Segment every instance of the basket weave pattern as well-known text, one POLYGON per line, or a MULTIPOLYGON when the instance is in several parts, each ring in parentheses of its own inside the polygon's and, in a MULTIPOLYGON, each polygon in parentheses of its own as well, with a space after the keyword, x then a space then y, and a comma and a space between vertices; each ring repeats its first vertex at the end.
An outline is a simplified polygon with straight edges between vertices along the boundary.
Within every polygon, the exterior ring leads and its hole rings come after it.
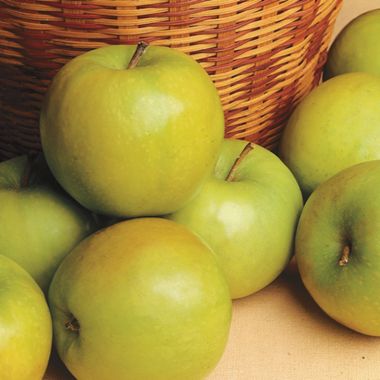
POLYGON ((254 141, 270 148, 275 146, 285 122, 296 103, 319 82, 322 67, 326 59, 326 52, 332 33, 333 25, 342 0, 120 0, 91 0, 85 1, 63 0, 0 0, 0 159, 40 149, 38 129, 38 120, 41 101, 51 78, 64 63, 82 52, 108 44, 130 44, 142 40, 154 44, 170 46, 190 54, 203 65, 214 81, 221 97, 226 117, 226 136, 254 141))

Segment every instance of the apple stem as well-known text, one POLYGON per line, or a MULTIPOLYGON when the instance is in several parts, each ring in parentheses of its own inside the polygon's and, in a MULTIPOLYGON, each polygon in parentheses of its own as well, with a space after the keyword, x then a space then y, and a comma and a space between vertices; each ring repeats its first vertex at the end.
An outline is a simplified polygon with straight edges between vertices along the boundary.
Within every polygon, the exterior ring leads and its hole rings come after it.
POLYGON ((65 328, 70 331, 73 332, 78 333, 80 330, 80 325, 78 320, 74 317, 71 317, 73 318, 69 321, 65 323, 65 328))
POLYGON ((240 164, 245 158, 249 153, 250 151, 254 149, 254 145, 252 142, 248 142, 245 146, 244 148, 237 159, 236 159, 229 172, 226 178, 226 181, 233 181, 235 173, 237 169, 240 164))
POLYGON ((351 251, 350 247, 349 245, 345 245, 343 249, 341 259, 340 257, 339 264, 340 266, 344 266, 348 264, 349 260, 350 251, 351 251))
POLYGON ((127 69, 131 69, 137 66, 142 56, 146 50, 149 45, 146 42, 142 41, 138 43, 135 51, 128 65, 127 69))
POLYGON ((27 156, 27 160, 20 182, 20 186, 21 188, 25 188, 29 186, 30 181, 32 172, 33 170, 35 159, 35 155, 29 155, 27 156))

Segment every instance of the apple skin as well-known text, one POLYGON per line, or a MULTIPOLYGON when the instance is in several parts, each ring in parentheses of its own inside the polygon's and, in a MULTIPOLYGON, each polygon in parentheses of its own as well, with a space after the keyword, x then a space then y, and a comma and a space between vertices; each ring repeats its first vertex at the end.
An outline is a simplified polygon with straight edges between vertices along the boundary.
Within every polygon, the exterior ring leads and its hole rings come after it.
POLYGON ((43 293, 29 274, 12 260, 4 256, 0 255, 0 354, 0 378, 5 380, 41 380, 47 367, 52 343, 52 325, 50 313, 43 293))
POLYGON ((301 191, 291 172, 274 154, 262 147, 255 145, 238 167, 233 181, 226 181, 225 179, 232 165, 247 143, 246 141, 226 139, 223 144, 221 153, 214 172, 197 196, 183 208, 167 217, 172 220, 184 225, 203 239, 214 251, 223 269, 228 281, 232 298, 244 297, 261 289, 274 280, 284 269, 292 253, 294 235, 298 218, 303 204, 301 191))
POLYGON ((321 183, 340 171, 355 164, 366 161, 380 159, 380 78, 366 73, 351 73, 338 76, 327 81, 314 90, 301 102, 293 113, 283 133, 280 145, 279 154, 283 161, 292 170, 306 198, 321 183))
POLYGON ((77 57, 63 67, 53 80, 42 107, 40 123, 42 146, 51 170, 64 189, 86 208, 98 213, 122 217, 151 216, 172 212, 181 207, 195 194, 212 170, 218 155, 224 132, 224 118, 219 96, 213 83, 202 67, 190 57, 178 51, 165 47, 149 46, 136 68, 126 69, 136 46, 118 46, 101 47, 77 57))
POLYGON ((79 244, 63 262, 56 273, 49 291, 49 297, 57 349, 61 358, 73 375, 80 380, 128 379, 171 380, 194 380, 204 378, 214 367, 223 353, 229 330, 231 315, 231 302, 227 283, 212 251, 187 229, 171 221, 159 218, 140 218, 121 222, 96 233, 79 244), (80 329, 69 329, 64 326, 74 318, 77 320, 70 325, 79 325, 80 329))
POLYGON ((338 35, 331 47, 328 56, 328 60, 325 69, 325 77, 328 78, 350 72, 365 72, 376 75, 380 75, 380 46, 379 42, 380 30, 380 9, 376 9, 365 13, 352 20, 338 35))
POLYGON ((96 224, 90 213, 65 194, 57 185, 49 172, 45 162, 40 157, 35 163, 29 184, 25 186, 20 185, 28 163, 27 156, 20 156, 0 163, 0 254, 11 258, 28 271, 43 290, 47 291, 54 273, 64 256, 81 240, 95 230, 96 224))
POLYGON ((318 187, 308 200, 302 213, 296 235, 296 258, 302 279, 307 289, 318 304, 328 315, 345 326, 364 334, 380 336, 380 207, 380 161, 376 160, 355 165, 342 171, 318 187), (348 261, 344 266, 339 264, 346 246, 350 249, 348 261))

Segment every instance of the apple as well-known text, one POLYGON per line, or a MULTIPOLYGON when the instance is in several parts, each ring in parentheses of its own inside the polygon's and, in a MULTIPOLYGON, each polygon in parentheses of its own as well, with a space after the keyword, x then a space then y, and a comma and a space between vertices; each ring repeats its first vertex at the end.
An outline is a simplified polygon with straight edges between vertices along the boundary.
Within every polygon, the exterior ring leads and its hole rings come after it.
POLYGON ((189 56, 172 48, 142 45, 134 46, 107 46, 86 53, 74 59, 63 67, 55 77, 47 93, 41 113, 40 128, 43 149, 52 172, 66 191, 87 208, 95 212, 120 217, 153 216, 172 212, 183 206, 198 190, 212 170, 218 155, 224 132, 223 112, 217 91, 211 79, 200 65, 189 56))
POLYGON ((328 315, 345 326, 364 334, 380 336, 380 233, 380 160, 375 160, 355 165, 342 171, 319 186, 308 200, 302 213, 296 235, 296 258, 302 279, 307 289, 318 304, 328 315))
POLYGON ((380 159, 380 78, 366 73, 348 73, 333 78, 325 82, 313 91, 300 103, 291 116, 282 135, 279 152, 280 156, 293 173, 306 197, 321 183, 345 168, 364 161, 380 159))
POLYGON ((273 153, 258 145, 247 143, 241 140, 225 140, 214 172, 197 196, 183 208, 167 217, 172 220, 184 225, 203 239, 214 251, 227 278, 232 298, 240 298, 256 292, 270 283, 283 271, 292 253, 293 240, 296 226, 303 204, 301 191, 291 172, 273 153))
POLYGON ((62 191, 52 177, 43 158, 39 156, 33 161, 24 156, 20 156, 0 163, 0 254, 11 258, 28 271, 45 292, 54 273, 64 256, 81 240, 93 231, 95 227, 95 223, 91 215, 62 191))
POLYGON ((349 72, 367 72, 376 75, 380 75, 380 46, 379 42, 380 30, 380 9, 376 9, 363 14, 351 21, 338 35, 329 51, 327 63, 325 69, 325 74, 327 78, 349 72))
POLYGON ((6 380, 41 380, 47 367, 51 349, 52 339, 52 323, 48 307, 42 292, 30 275, 16 263, 7 257, 0 255, 0 287, 1 291, 0 306, 0 378, 6 380))
POLYGON ((83 241, 66 257, 54 276, 49 292, 49 298, 57 350, 62 360, 75 377, 81 380, 100 380, 107 379, 192 380, 204 378, 214 367, 223 353, 229 330, 231 315, 231 302, 227 283, 212 251, 198 238, 184 227, 173 222, 160 218, 140 218, 121 222, 98 232, 83 241))

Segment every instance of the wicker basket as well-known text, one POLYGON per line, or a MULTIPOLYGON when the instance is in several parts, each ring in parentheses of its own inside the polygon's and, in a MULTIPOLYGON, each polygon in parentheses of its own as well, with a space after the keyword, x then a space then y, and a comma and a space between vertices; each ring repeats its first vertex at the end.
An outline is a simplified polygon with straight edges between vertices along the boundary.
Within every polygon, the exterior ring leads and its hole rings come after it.
POLYGON ((282 128, 295 104, 319 82, 322 67, 326 59, 326 52, 332 33, 333 25, 342 0, 118 0, 91 0, 85 1, 63 0, 0 0, 0 160, 21 153, 39 150, 38 118, 41 100, 54 73, 71 58, 87 50, 110 44, 130 44, 142 40, 155 44, 172 46, 190 54, 204 66, 216 84, 223 102, 226 120, 226 135, 254 141, 270 148, 275 146, 282 128))

